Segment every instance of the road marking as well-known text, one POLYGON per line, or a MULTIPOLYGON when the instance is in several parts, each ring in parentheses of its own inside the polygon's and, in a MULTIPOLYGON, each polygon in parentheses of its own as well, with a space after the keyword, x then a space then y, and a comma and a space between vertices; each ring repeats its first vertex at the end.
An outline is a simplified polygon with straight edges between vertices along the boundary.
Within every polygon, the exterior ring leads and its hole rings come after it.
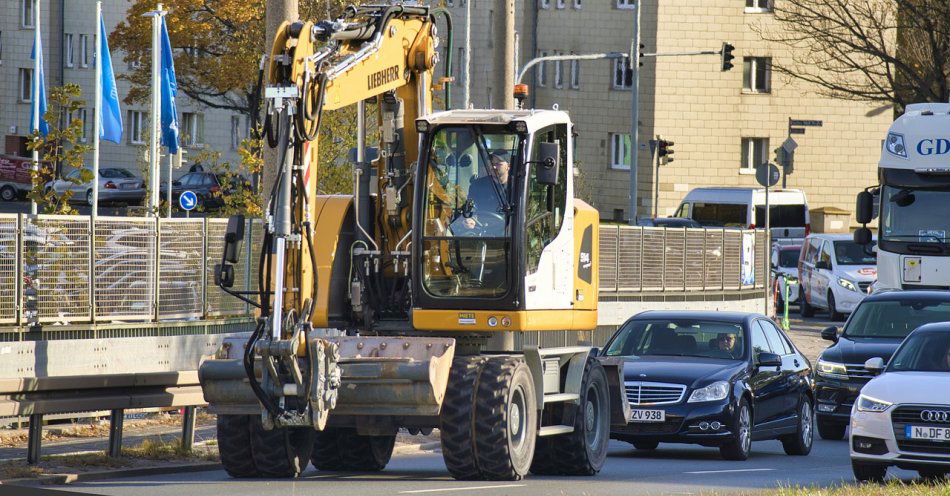
POLYGON ((505 485, 475 486, 464 487, 446 488, 433 489, 415 490, 400 491, 399 494, 419 494, 424 493, 445 492, 468 491, 476 490, 497 489, 506 488, 523 487, 527 484, 507 484, 505 485))
POLYGON ((755 472, 766 471, 774 471, 777 469, 771 468, 756 468, 752 469, 737 469, 721 470, 699 471, 695 471, 683 472, 689 474, 703 474, 726 473, 755 472))

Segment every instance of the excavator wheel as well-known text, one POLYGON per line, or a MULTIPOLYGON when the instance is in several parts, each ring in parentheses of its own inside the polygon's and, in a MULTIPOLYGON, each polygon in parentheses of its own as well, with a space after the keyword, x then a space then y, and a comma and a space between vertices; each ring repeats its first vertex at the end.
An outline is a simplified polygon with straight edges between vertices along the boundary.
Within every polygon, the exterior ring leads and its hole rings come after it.
POLYGON ((395 436, 372 436, 360 435, 352 428, 329 428, 316 433, 310 458, 312 463, 317 469, 325 471, 341 471, 374 472, 383 470, 391 458, 395 442, 395 436))
POLYGON ((217 439, 220 459, 226 471, 231 477, 240 478, 258 477, 258 473, 251 450, 250 433, 251 415, 217 415, 217 439))
POLYGON ((451 475, 458 480, 477 480, 481 478, 475 455, 475 411, 476 393, 478 384, 477 380, 486 359, 479 356, 460 356, 454 358, 440 416, 440 436, 444 462, 451 475))
POLYGON ((605 463, 608 447, 610 422, 607 377, 603 366, 593 358, 589 358, 585 366, 579 405, 567 404, 564 408, 574 408, 574 432, 539 439, 531 472, 538 474, 561 475, 580 475, 587 476, 597 474, 605 463))
POLYGON ((537 403, 532 375, 528 366, 521 357, 500 356, 487 359, 477 380, 475 423, 476 459, 481 476, 487 480, 519 480, 530 470, 537 440, 537 403))
POLYGON ((250 426, 250 445, 254 463, 260 476, 274 478, 291 478, 299 476, 307 467, 313 444, 314 431, 311 427, 280 428, 276 427, 269 431, 264 429, 259 415, 251 417, 250 426))

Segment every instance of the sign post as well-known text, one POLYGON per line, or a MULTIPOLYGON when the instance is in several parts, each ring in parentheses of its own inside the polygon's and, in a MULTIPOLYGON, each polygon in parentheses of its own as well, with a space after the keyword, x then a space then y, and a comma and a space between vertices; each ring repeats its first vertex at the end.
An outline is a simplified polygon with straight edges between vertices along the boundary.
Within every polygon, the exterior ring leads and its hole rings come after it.
POLYGON ((771 294, 772 290, 771 283, 771 269, 770 265, 771 249, 770 214, 769 188, 777 184, 780 174, 777 166, 767 162, 756 168, 756 179, 765 189, 765 209, 764 213, 765 235, 764 277, 765 275, 764 296, 764 314, 769 315, 769 306, 772 300, 771 294))

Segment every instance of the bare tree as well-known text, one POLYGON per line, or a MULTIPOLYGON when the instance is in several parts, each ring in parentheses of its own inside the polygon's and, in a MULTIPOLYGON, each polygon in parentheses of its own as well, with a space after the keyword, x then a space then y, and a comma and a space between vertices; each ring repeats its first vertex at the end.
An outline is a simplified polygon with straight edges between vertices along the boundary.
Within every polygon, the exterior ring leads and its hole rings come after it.
POLYGON ((762 23, 755 27, 763 39, 789 47, 792 57, 786 62, 776 62, 772 69, 781 74, 816 85, 820 94, 834 98, 892 104, 899 113, 907 104, 917 102, 947 102, 950 95, 948 80, 950 73, 950 3, 946 0, 776 0, 774 8, 774 23, 762 23))

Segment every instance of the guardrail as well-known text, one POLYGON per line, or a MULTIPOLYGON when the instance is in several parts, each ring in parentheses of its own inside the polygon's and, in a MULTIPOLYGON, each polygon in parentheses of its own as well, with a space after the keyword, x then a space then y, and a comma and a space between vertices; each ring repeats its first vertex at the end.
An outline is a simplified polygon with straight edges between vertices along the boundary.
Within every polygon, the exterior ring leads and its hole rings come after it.
POLYGON ((607 293, 685 292, 742 290, 765 287, 764 266, 767 250, 764 230, 662 228, 610 225, 600 225, 599 279, 601 296, 607 293))
MULTIPOLYGON (((34 325, 133 322, 143 323, 181 319, 202 319, 212 317, 252 315, 248 305, 225 294, 213 284, 213 266, 220 262, 227 219, 174 219, 119 217, 99 217, 93 222, 89 216, 69 216, 0 214, 0 324, 26 328, 34 325)), ((249 220, 243 259, 235 267, 235 290, 251 290, 257 287, 257 273, 247 268, 255 265, 260 252, 261 223, 249 220)))

